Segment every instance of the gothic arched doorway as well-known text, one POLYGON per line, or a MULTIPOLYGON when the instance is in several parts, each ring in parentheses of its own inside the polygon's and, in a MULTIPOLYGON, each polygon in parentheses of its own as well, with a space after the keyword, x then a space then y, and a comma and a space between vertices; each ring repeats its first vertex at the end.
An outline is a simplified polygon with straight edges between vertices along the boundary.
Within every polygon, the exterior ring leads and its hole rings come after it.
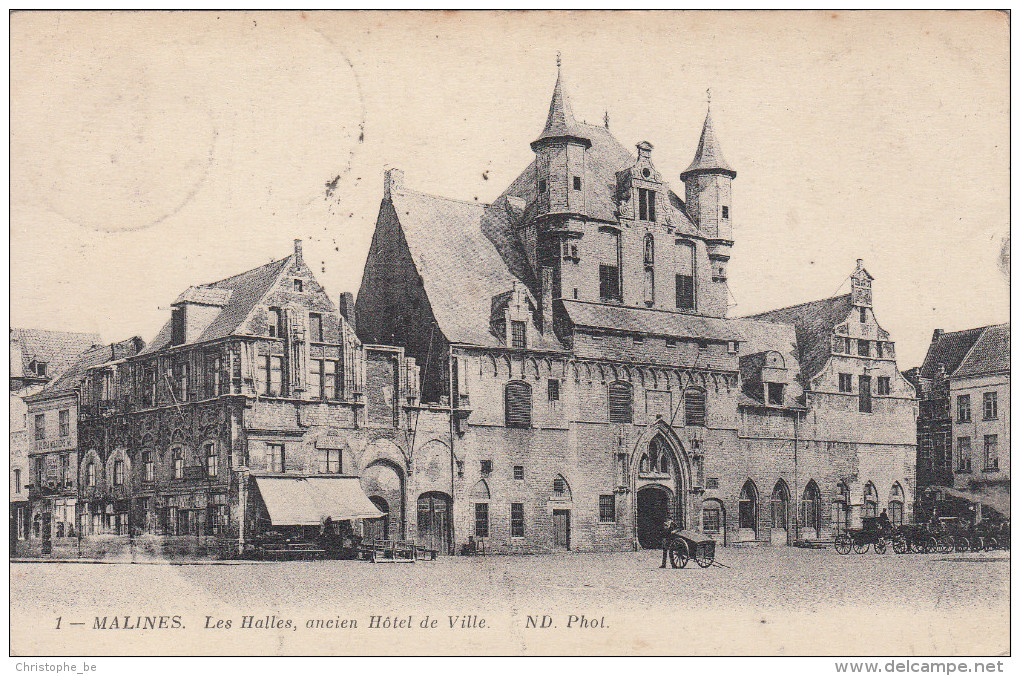
POLYGON ((673 516, 672 504, 672 493, 665 487, 658 484, 651 484, 639 489, 637 493, 637 520, 638 540, 641 547, 647 549, 652 549, 660 547, 664 533, 664 522, 673 516))
POLYGON ((429 549, 433 549, 442 554, 450 553, 451 531, 451 511, 452 501, 449 495, 441 492, 433 491, 422 494, 417 501, 417 518, 418 544, 429 549))
POLYGON ((771 509, 771 543, 776 544, 789 544, 790 492, 784 480, 780 479, 775 484, 770 503, 771 509))

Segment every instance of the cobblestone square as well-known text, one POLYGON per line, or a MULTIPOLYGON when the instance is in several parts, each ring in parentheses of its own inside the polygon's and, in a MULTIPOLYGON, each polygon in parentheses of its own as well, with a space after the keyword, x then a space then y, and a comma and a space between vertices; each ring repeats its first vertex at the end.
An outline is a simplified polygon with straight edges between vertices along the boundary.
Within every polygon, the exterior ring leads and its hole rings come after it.
POLYGON ((659 570, 659 552, 527 556, 455 557, 411 564, 374 564, 350 561, 170 565, 17 563, 12 566, 12 643, 15 653, 33 653, 33 644, 52 641, 58 615, 63 623, 59 635, 72 653, 269 654, 541 654, 810 655, 887 654, 989 655, 1009 651, 1009 553, 838 556, 834 551, 763 547, 754 549, 720 548, 716 560, 727 567, 659 570), (136 630, 126 642, 122 625, 153 615, 180 616, 184 629, 173 631, 136 630), (118 631, 93 629, 96 618, 120 618, 118 631), (230 619, 231 629, 207 629, 204 625, 230 619), (293 628, 281 631, 278 626, 289 619, 293 628))

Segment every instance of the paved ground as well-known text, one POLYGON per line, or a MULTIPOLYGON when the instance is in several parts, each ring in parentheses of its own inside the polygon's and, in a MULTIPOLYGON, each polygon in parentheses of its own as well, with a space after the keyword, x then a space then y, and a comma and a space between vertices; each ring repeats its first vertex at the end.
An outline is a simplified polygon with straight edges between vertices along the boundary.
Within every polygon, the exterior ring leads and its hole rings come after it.
POLYGON ((100 653, 146 652, 395 653, 401 652, 736 654, 988 654, 1008 651, 1008 552, 937 555, 837 555, 833 550, 763 549, 720 549, 717 560, 730 568, 660 570, 658 552, 510 557, 450 558, 412 564, 375 564, 341 561, 262 563, 222 566, 12 564, 11 603, 15 652, 36 653, 55 640, 67 649, 100 653), (183 630, 94 630, 95 617, 180 615, 183 630), (293 629, 241 629, 244 615, 291 621, 293 629), (411 615, 410 628, 371 628, 372 616, 404 618, 411 615), (308 628, 307 621, 339 619, 356 621, 357 628, 308 628), (218 620, 231 620, 231 629, 205 629, 218 620), (547 615, 547 629, 527 626, 530 615, 539 626, 547 615), (439 625, 422 630, 426 614, 439 625), (65 625, 56 631, 56 617, 65 625))

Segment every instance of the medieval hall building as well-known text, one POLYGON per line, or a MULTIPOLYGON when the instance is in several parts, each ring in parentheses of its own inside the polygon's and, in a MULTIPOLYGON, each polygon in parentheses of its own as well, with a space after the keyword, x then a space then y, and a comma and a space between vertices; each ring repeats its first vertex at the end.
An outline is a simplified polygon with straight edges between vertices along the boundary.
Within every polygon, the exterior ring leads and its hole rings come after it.
POLYGON ((724 160, 709 112, 693 162, 680 176, 684 190, 674 191, 652 161, 653 144, 641 141, 632 154, 604 127, 576 121, 560 76, 555 86, 545 126, 531 145, 535 159, 492 204, 462 202, 412 190, 398 169, 386 171, 383 198, 356 305, 360 340, 400 346, 421 368, 421 399, 450 410, 450 460, 436 467, 448 487, 422 495, 406 494, 410 518, 431 518, 437 499, 450 509, 448 539, 493 551, 616 550, 657 546, 666 517, 727 543, 782 543, 831 538, 834 532, 884 508, 897 523, 908 519, 913 496, 916 403, 913 389, 897 370, 894 343, 872 311, 872 278, 858 260, 849 294, 739 319, 727 318, 727 264, 734 244, 731 190, 737 172, 724 160))

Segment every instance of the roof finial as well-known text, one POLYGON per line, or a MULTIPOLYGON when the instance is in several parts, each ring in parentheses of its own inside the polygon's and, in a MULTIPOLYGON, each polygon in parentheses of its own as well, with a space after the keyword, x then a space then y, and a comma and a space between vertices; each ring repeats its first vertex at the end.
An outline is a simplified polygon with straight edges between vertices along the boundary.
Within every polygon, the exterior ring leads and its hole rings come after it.
POLYGON ((558 70, 561 68, 561 64, 562 60, 560 51, 557 51, 556 56, 556 62, 558 70))
POLYGON ((604 125, 607 130, 609 129, 609 114, 607 109, 604 114, 604 125))

